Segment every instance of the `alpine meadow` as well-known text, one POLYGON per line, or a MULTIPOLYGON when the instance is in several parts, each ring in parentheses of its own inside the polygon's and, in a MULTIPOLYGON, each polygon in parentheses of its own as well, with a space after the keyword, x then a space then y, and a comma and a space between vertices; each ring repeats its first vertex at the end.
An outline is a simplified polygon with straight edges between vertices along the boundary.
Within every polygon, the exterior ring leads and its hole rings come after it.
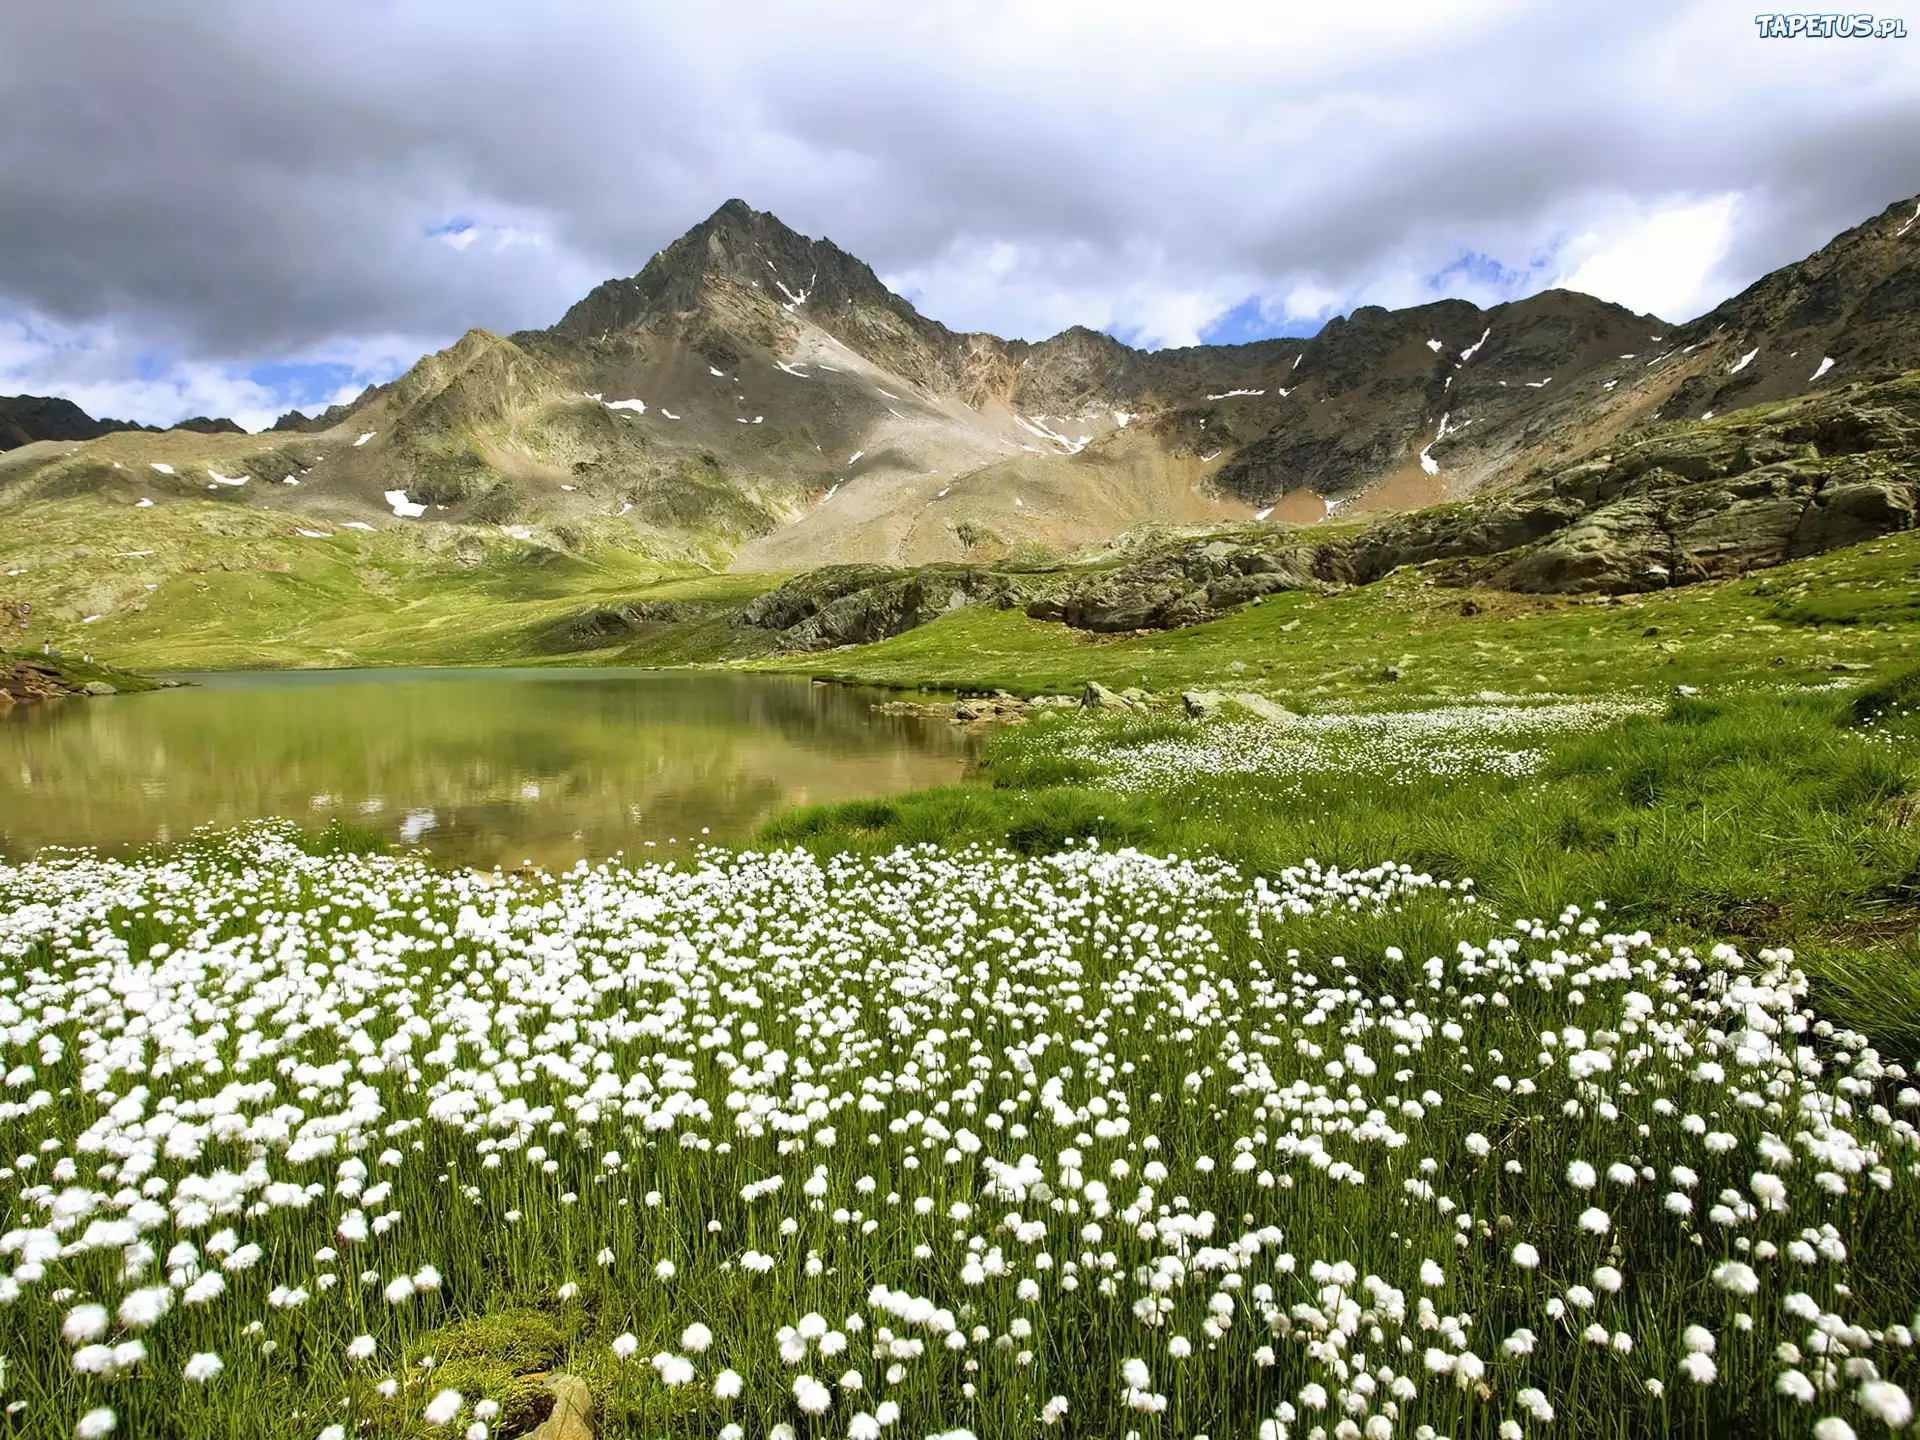
POLYGON ((205 4, 162 18, 84 1, 0 18, 0 388, 0 705, 0 1436, 34 1440, 1628 1440, 1651 1435, 1876 1440, 1912 1432, 1920 1389, 1920 241, 1920 98, 1899 20, 1510 7, 1127 6, 698 7, 205 4))

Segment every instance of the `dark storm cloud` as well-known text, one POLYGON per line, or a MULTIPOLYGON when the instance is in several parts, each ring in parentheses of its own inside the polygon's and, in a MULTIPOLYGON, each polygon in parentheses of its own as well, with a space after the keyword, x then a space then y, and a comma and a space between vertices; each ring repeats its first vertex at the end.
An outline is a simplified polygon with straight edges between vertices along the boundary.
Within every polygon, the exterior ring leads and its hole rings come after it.
POLYGON ((597 279, 625 273, 732 194, 852 249, 950 325, 1037 336, 1078 321, 1177 343, 1253 295, 1275 316, 1417 298, 1465 252, 1494 256, 1534 285, 1575 274, 1637 308, 1699 309, 1920 186, 1920 69, 1895 41, 1761 42, 1747 12, 1707 2, 1544 7, 1503 0, 1358 8, 967 3, 915 8, 858 0, 675 7, 566 0, 534 5, 288 0, 65 0, 0 11, 0 388, 58 387, 153 410, 217 401, 260 411, 288 392, 235 377, 253 361, 328 359, 377 375, 476 324, 500 330, 548 324, 597 279), (137 378, 157 354, 178 371, 172 393, 137 378), (458 248, 432 233, 457 217, 473 222, 458 248))

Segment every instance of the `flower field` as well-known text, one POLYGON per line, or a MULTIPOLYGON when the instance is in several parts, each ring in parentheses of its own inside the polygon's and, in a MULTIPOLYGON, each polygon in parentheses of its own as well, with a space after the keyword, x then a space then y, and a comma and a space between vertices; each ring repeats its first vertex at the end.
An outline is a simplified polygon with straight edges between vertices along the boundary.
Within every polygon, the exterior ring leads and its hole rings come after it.
POLYGON ((1611 698, 1524 704, 1482 703, 1299 716, 1280 726, 1259 719, 1178 728, 1174 734, 1118 746, 1096 731, 1060 746, 1060 753, 1096 765, 1111 788, 1127 792, 1173 788, 1196 775, 1295 780, 1308 775, 1356 776, 1397 781, 1423 777, 1524 776, 1536 772, 1544 758, 1540 745, 1550 738, 1601 730, 1630 716, 1656 713, 1660 707, 1649 701, 1611 698))
POLYGON ((756 1437, 1096 1436, 1145 1440, 1692 1434, 1878 1435, 1910 1423, 1920 1265, 1918 1090, 1899 1059, 1813 1014, 1791 952, 1669 949, 1577 905, 1540 918, 1493 914, 1473 890, 1392 865, 1346 874, 1309 863, 1274 874, 1079 844, 1046 856, 911 847, 868 858, 709 851, 675 865, 486 877, 388 857, 314 856, 273 825, 125 863, 76 854, 0 869, 0 1195, 0 1348, 7 1435, 510 1436, 538 1419, 525 1375, 565 1368, 593 1386, 602 1435, 756 1437))

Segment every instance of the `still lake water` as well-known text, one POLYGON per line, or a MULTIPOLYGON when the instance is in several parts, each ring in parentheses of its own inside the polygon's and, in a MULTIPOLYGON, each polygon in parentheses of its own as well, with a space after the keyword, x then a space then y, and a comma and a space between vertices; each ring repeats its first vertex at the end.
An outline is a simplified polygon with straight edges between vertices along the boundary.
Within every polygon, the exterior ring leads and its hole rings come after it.
POLYGON ((185 838, 195 827, 282 816, 314 828, 335 817, 462 864, 557 867, 701 841, 744 838, 772 814, 792 805, 883 795, 951 782, 964 773, 968 742, 945 723, 873 713, 876 694, 779 677, 578 669, 252 672, 191 677, 190 689, 22 706, 0 713, 0 857, 19 861, 46 845, 91 845, 109 852, 185 838))

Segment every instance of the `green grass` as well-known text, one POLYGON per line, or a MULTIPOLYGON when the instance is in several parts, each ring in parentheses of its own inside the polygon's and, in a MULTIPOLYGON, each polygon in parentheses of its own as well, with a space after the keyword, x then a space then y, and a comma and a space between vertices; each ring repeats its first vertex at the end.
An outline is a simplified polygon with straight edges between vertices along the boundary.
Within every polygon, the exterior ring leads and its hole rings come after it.
POLYGON ((1440 587, 1415 568, 1328 598, 1299 592, 1276 595, 1208 624, 1139 636, 1096 637, 1010 611, 964 610, 887 641, 830 654, 771 657, 752 664, 855 682, 916 688, 1004 688, 1023 694, 1076 691, 1088 681, 1166 691, 1188 686, 1238 686, 1287 697, 1398 704, 1396 697, 1642 691, 1680 685, 1807 684, 1920 658, 1920 533, 1909 533, 1727 581, 1620 599, 1523 596, 1440 587))
POLYGON ((1643 691, 1671 688, 1824 683, 1920 657, 1920 534, 1902 534, 1738 579, 1619 599, 1538 597, 1443 588, 1417 568, 1336 595, 1278 594, 1204 625, 1146 635, 1096 636, 1008 611, 966 609, 884 642, 826 653, 768 654, 771 635, 731 624, 727 612, 780 581, 780 575, 726 574, 593 540, 575 552, 525 544, 491 532, 399 527, 310 539, 294 534, 294 519, 219 501, 182 502, 143 511, 70 500, 10 510, 0 562, 28 572, 10 583, 38 609, 29 640, 137 670, 409 664, 594 663, 657 666, 736 664, 907 689, 1005 688, 1023 694, 1076 691, 1088 680, 1165 691, 1191 686, 1257 689, 1302 704, 1342 699, 1368 705, 1405 703, 1407 697, 1643 691), (588 639, 575 626, 597 608, 647 599, 696 599, 713 607, 704 619, 588 639))
POLYGON ((645 598, 703 598, 738 604, 774 582, 773 578, 719 576, 698 566, 597 542, 573 552, 516 541, 497 533, 421 527, 356 531, 218 501, 179 502, 146 510, 67 500, 9 509, 0 555, 6 569, 23 569, 0 597, 30 600, 36 613, 27 643, 49 642, 66 657, 87 653, 129 669, 155 671, 429 664, 570 663, 612 658, 605 644, 597 654, 566 634, 569 622, 595 606, 645 598), (300 526, 332 532, 324 540, 297 535, 300 526))
MULTIPOLYGON (((1003 844, 1023 853, 1048 854, 1076 836, 1163 853, 1223 855, 1253 874, 1272 874, 1309 856, 1349 868, 1393 858, 1451 878, 1471 877, 1503 915, 1546 915, 1568 901, 1606 900, 1616 919, 1680 940, 1792 947, 1816 980, 1821 1007, 1902 1048, 1920 1044, 1920 828, 1910 827, 1900 799, 1920 787, 1920 725, 1857 732, 1846 697, 1747 695, 1712 701, 1678 699, 1664 714, 1549 743, 1545 768, 1528 778, 1313 776, 1288 781, 1199 774, 1171 789, 1127 794, 1103 787, 1097 765, 1059 754, 1080 721, 1034 721, 990 743, 976 782, 889 799, 798 810, 773 822, 760 836, 768 844, 801 844, 817 854, 884 851, 898 844, 1003 844)), ((1190 723, 1126 718, 1099 728, 1100 744, 1117 754, 1190 723)))

